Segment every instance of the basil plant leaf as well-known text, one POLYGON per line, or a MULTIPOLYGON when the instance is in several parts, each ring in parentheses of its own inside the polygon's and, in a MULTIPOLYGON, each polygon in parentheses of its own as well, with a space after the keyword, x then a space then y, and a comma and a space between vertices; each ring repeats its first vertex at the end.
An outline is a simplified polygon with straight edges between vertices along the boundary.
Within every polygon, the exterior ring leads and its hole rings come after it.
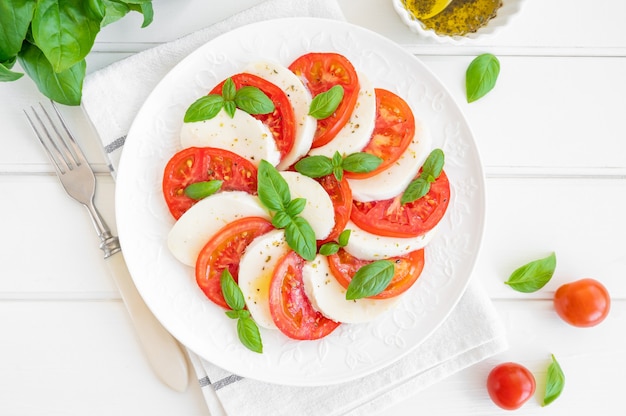
POLYGON ((129 4, 130 9, 137 12, 141 13, 143 16, 143 21, 141 27, 144 28, 150 25, 153 21, 154 17, 154 13, 153 6, 151 1, 145 1, 138 4, 129 4))
POLYGON ((324 119, 332 115, 340 104, 344 95, 344 88, 340 85, 335 85, 328 90, 317 95, 312 100, 309 111, 309 115, 319 120, 324 119))
POLYGON ((257 87, 245 86, 236 91, 234 100, 238 108, 250 114, 267 114, 272 113, 275 109, 274 104, 270 98, 257 87))
POLYGON ((261 160, 258 169, 258 173, 257 190, 259 198, 265 207, 273 211, 285 211, 291 200, 291 194, 287 183, 274 166, 265 160, 261 160))
POLYGON ((356 173, 367 173, 372 171, 376 169, 383 161, 380 157, 364 152, 359 152, 348 155, 344 158, 341 165, 345 171, 356 173))
POLYGON ((466 71, 466 94, 468 103, 474 102, 484 96, 494 88, 500 71, 500 62, 494 55, 487 53, 478 56, 471 62, 466 71))
POLYGON ((333 165, 331 159, 325 156, 321 155, 315 155, 313 156, 306 157, 298 161, 295 165, 295 169, 300 173, 306 176, 313 178, 317 178, 329 175, 333 170, 333 165))
POLYGON ((299 216, 292 219, 292 220, 285 228, 285 237, 288 245, 299 255, 306 260, 311 261, 315 258, 317 250, 315 234, 309 223, 302 217, 299 216))
POLYGON ((222 86, 222 95, 223 99, 228 101, 232 101, 235 99, 236 93, 236 87, 232 78, 228 78, 224 83, 222 86))
POLYGON ((102 17, 91 8, 88 3, 83 0, 38 0, 32 22, 32 33, 34 41, 47 58, 56 73, 64 71, 83 61, 93 46, 96 36, 100 30, 102 17))
MULTIPOLYGON (((442 150, 437 148, 432 151, 427 158, 422 167, 422 172, 427 174, 435 179, 439 177, 442 171, 445 162, 445 158, 444 154, 442 150)), ((431 183, 434 180, 430 180, 431 183)))
POLYGON ((22 73, 11 71, 10 68, 3 63, 0 63, 0 82, 7 82, 14 81, 22 77, 24 74, 22 73))
POLYGON ((192 183, 185 187, 184 192, 186 196, 195 200, 199 200, 207 197, 217 192, 221 187, 223 182, 220 180, 211 180, 209 181, 204 181, 192 183))
POLYGON ((304 210, 306 206, 306 202, 307 202, 305 198, 298 198, 291 200, 287 206, 285 211, 290 217, 294 217, 299 214, 304 210))
POLYGON ((559 364, 554 355, 552 355, 552 361, 548 368, 547 374, 547 378, 544 396, 542 406, 546 406, 556 400, 560 395, 564 387, 565 383, 565 376, 559 364))
POLYGON ((275 228, 279 228, 280 229, 285 228, 292 220, 292 216, 290 216, 287 212, 283 211, 279 211, 275 213, 275 214, 272 218, 272 224, 275 228))
POLYGON ((193 103, 190 106, 187 110, 184 116, 184 122, 187 123, 202 121, 211 119, 217 115, 224 105, 224 100, 221 95, 211 94, 210 95, 204 96, 198 99, 193 103))
POLYGON ((338 242, 341 247, 345 247, 348 244, 350 236, 351 236, 351 231, 350 229, 346 229, 342 231, 338 238, 338 242))
POLYGON ((257 325, 253 319, 249 317, 240 317, 237 323, 237 331, 240 342, 247 348, 253 352, 262 353, 263 349, 262 341, 259 329, 257 325))
POLYGON ((429 181, 421 177, 416 178, 408 186, 402 195, 401 199, 401 203, 404 204, 410 203, 419 199, 426 195, 430 189, 431 185, 429 181))
POLYGON ((245 308, 245 300, 240 288, 227 268, 223 270, 223 271, 220 277, 220 285, 224 299, 226 303, 231 309, 236 311, 241 310, 245 308))
POLYGON ((340 247, 340 245, 336 243, 332 242, 329 242, 322 245, 319 250, 319 254, 326 256, 329 256, 335 254, 339 251, 340 247))
POLYGON ((354 275, 348 286, 346 294, 346 299, 351 300, 374 296, 384 291, 391 281, 395 272, 395 268, 393 262, 386 260, 378 260, 361 267, 354 275))
MULTIPOLYGON (((11 0, 9 1, 0 1, 0 62, 4 63, 16 56, 21 49, 33 16, 37 2, 32 0, 11 0)), ((9 70, 10 66, 6 65, 9 70)))
POLYGON ((18 57, 20 64, 28 76, 34 81, 40 92, 49 98, 61 104, 72 106, 76 106, 80 104, 82 95, 82 87, 86 71, 86 63, 84 60, 65 70, 60 72, 55 72, 52 66, 43 53, 38 47, 26 41, 18 57))
POLYGON ((505 283, 515 290, 520 292, 527 293, 535 292, 543 287, 549 282, 553 275, 556 268, 556 257, 554 252, 547 257, 530 262, 520 267, 513 272, 505 283))
POLYGON ((104 14, 101 23, 101 27, 104 27, 117 21, 123 18, 127 14, 131 11, 130 7, 126 4, 118 1, 110 0, 102 0, 102 4, 104 5, 104 14))

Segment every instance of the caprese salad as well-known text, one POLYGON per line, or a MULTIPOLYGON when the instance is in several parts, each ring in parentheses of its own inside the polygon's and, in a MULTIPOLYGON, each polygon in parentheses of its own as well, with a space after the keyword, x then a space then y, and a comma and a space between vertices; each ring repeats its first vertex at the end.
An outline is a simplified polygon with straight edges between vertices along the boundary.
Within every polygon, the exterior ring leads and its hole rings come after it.
POLYGON ((188 107, 180 133, 181 150, 172 156, 163 172, 163 195, 175 222, 168 236, 167 247, 180 262, 195 269, 196 283, 203 293, 237 322, 238 338, 252 351, 263 352, 259 327, 280 331, 292 339, 307 340, 323 338, 342 324, 370 321, 393 306, 418 278, 424 266, 424 251, 446 211, 450 198, 450 185, 443 169, 444 155, 440 149, 431 149, 432 142, 404 99, 393 92, 373 86, 367 75, 356 71, 351 62, 340 53, 316 52, 302 55, 286 66, 272 61, 256 61, 224 80, 188 107))

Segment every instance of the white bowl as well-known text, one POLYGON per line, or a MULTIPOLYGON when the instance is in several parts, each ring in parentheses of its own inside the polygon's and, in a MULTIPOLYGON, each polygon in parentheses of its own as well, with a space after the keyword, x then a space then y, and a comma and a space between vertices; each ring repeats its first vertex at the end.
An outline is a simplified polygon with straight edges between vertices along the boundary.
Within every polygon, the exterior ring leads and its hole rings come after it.
POLYGON ((461 44, 476 40, 483 39, 492 36, 498 32, 509 23, 512 17, 516 15, 520 10, 523 0, 502 0, 502 6, 497 10, 497 14, 484 26, 480 28, 475 32, 461 36, 457 35, 452 36, 439 34, 433 30, 427 28, 406 9, 403 0, 392 0, 393 7, 399 15, 402 21, 414 32, 427 38, 434 39, 440 42, 445 43, 461 44))

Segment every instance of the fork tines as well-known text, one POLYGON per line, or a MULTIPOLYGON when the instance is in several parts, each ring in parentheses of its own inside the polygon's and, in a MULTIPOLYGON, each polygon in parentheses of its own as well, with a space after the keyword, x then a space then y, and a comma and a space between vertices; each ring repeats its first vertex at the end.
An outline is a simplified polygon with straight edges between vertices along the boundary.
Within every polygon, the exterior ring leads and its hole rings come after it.
POLYGON ((40 109, 31 106, 30 108, 33 118, 26 109, 24 112, 31 126, 40 142, 43 146, 56 169, 62 174, 72 170, 77 167, 86 162, 85 158, 63 118, 55 104, 51 101, 51 106, 54 111, 52 115, 45 107, 42 103, 39 103, 40 109))

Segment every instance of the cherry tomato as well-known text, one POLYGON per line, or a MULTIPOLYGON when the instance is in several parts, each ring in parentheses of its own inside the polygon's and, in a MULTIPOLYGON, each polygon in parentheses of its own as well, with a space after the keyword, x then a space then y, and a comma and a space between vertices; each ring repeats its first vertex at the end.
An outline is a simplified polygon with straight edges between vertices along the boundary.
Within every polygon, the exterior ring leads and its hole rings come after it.
POLYGON ((345 172, 345 176, 349 178, 361 179, 374 176, 385 170, 399 159, 410 144, 415 134, 415 121, 411 108, 404 100, 392 92, 382 89, 375 89, 377 109, 375 125, 370 141, 362 151, 380 157, 383 161, 375 170, 365 173, 359 173, 345 172))
MULTIPOLYGON (((411 252, 405 255, 391 258, 389 260, 394 262, 395 272, 391 281, 384 291, 372 297, 374 299, 383 299, 393 297, 405 292, 413 285, 420 275, 424 266, 424 249, 411 252)), ((343 249, 341 249, 335 254, 328 256, 329 267, 333 275, 342 286, 347 289, 350 282, 355 273, 362 267, 373 261, 362 260, 352 256, 343 249)))
POLYGON ((238 281, 239 262, 244 251, 253 239, 272 230, 274 226, 268 221, 259 217, 245 217, 228 224, 217 232, 206 244, 200 252, 196 264, 195 272, 197 284, 209 299, 220 306, 230 310, 223 296, 220 284, 220 277, 224 269, 228 268, 235 281, 238 281))
POLYGON ((511 362, 507 362, 498 365, 492 369, 488 376, 487 383, 487 388, 489 395, 494 403, 500 407, 507 410, 514 410, 519 408, 534 395, 536 384, 533 374, 526 368, 519 364, 511 362))
POLYGON ((335 241, 341 233, 344 230, 349 219, 352 208, 352 192, 345 177, 340 181, 337 180, 333 173, 332 174, 316 179, 326 191, 330 197, 333 204, 335 217, 335 225, 326 239, 319 242, 319 245, 331 241, 335 241))
POLYGON ((566 322, 577 327, 592 327, 602 322, 609 313, 611 301, 607 289, 599 282, 593 279, 587 278, 562 285, 557 290, 554 297, 554 306, 558 315, 566 322))
POLYGON ((288 68, 303 80, 313 97, 328 90, 335 85, 341 85, 344 90, 343 98, 336 110, 331 116, 317 121, 317 128, 314 138, 312 147, 318 147, 330 142, 348 121, 356 104, 360 87, 356 71, 348 59, 342 55, 335 53, 309 53, 297 58, 288 68))
POLYGON ((191 147, 177 152, 168 162, 164 170, 162 185, 164 197, 170 212, 176 220, 193 205, 197 202, 184 193, 186 187, 193 183, 214 180, 219 180, 223 181, 220 191, 244 191, 255 195, 257 191, 257 169, 250 161, 230 151, 207 147, 191 147))
MULTIPOLYGON (((269 114, 253 114, 252 116, 259 120, 267 126, 272 134, 282 158, 290 151, 294 144, 296 132, 295 117, 291 103, 283 90, 274 84, 258 76, 247 73, 239 73, 230 77, 238 89, 244 86, 252 86, 258 88, 266 94, 274 104, 275 108, 274 112, 269 114)), ((224 81, 211 90, 211 94, 221 94, 224 81)))
POLYGON ((371 233, 384 236, 404 238, 421 236, 436 226, 444 215, 450 200, 450 184, 444 171, 431 185, 430 191, 423 197, 415 201, 403 205, 400 201, 402 195, 386 200, 367 202, 354 201, 350 219, 360 228, 371 233))
POLYGON ((341 324, 325 317, 313 308, 305 292, 302 277, 302 271, 305 260, 293 251, 290 251, 279 261, 274 271, 270 284, 269 298, 270 310, 273 320, 280 331, 290 338, 300 340, 311 340, 323 338, 337 328, 341 324))

